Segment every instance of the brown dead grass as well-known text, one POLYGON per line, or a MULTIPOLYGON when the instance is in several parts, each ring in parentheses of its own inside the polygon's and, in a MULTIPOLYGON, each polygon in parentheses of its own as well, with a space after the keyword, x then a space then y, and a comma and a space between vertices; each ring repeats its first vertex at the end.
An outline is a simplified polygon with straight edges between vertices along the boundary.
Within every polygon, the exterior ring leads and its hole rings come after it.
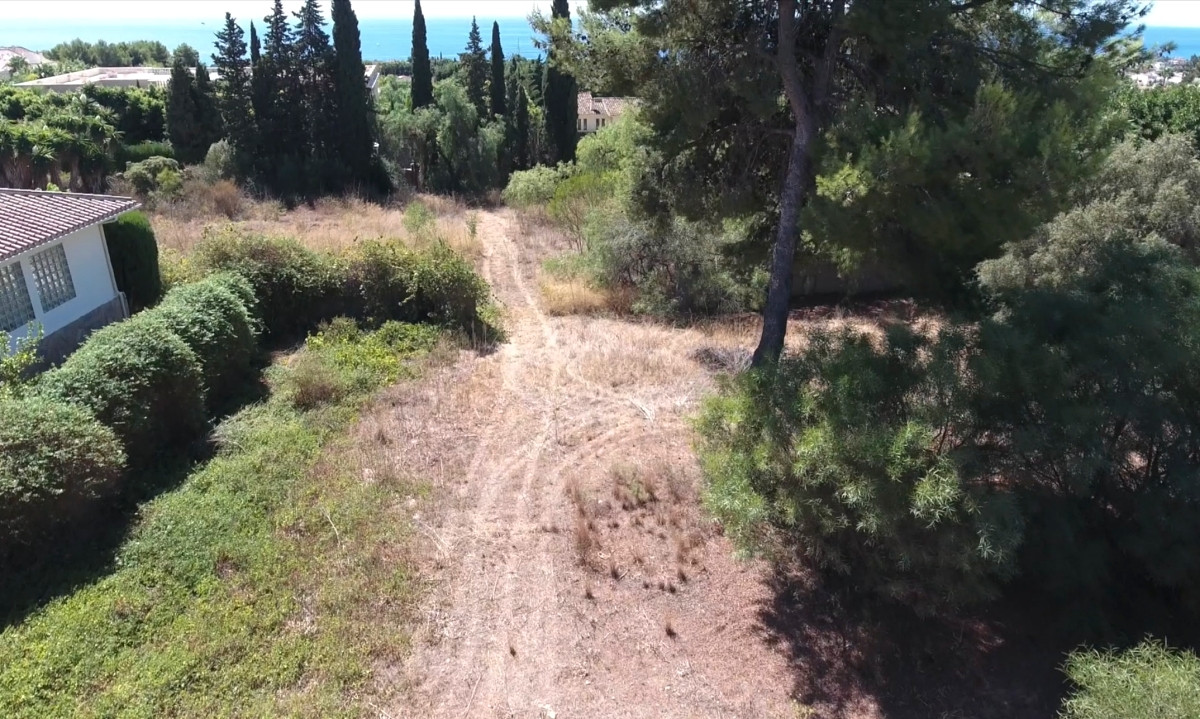
POLYGON ((413 234, 404 225, 406 203, 378 204, 355 198, 325 198, 289 210, 277 201, 257 199, 237 191, 229 182, 208 183, 188 183, 180 200, 157 205, 149 214, 160 247, 184 254, 190 253, 208 228, 231 225, 249 233, 294 238, 311 249, 321 251, 341 251, 365 240, 382 239, 399 240, 417 249, 441 241, 475 263, 482 257, 482 245, 476 233, 470 232, 471 211, 463 204, 452 199, 425 195, 415 198, 430 208, 437 218, 434 228, 413 234))
POLYGON ((596 288, 584 279, 578 278, 559 278, 544 274, 539 280, 544 310, 552 316, 612 314, 621 312, 628 305, 619 293, 596 288))

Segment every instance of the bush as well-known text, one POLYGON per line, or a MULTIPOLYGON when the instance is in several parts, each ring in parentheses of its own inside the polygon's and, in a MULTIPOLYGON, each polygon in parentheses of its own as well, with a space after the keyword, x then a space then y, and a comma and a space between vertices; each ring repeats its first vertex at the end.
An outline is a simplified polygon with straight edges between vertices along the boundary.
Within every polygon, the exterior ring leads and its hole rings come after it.
POLYGON ((37 346, 43 336, 40 325, 15 342, 9 333, 0 331, 0 399, 17 398, 23 395, 29 385, 33 370, 39 361, 37 346))
POLYGON ((43 375, 38 388, 42 395, 79 405, 91 411, 100 422, 112 429, 121 440, 132 466, 145 467, 159 451, 192 441, 202 435, 205 426, 203 373, 196 355, 181 338, 151 316, 140 315, 96 331, 62 366, 43 375))
POLYGON ((117 437, 81 407, 40 397, 29 397, 22 399, 0 399, 0 476, 0 535, 6 539, 31 539, 55 525, 69 522, 87 507, 88 503, 113 491, 123 471, 125 456, 117 437))
POLYGON ((489 287, 466 261, 443 243, 438 242, 421 251, 413 251, 399 244, 375 241, 363 243, 349 261, 349 283, 356 295, 356 305, 361 307, 364 316, 378 322, 393 320, 447 324, 462 329, 473 329, 480 323, 479 312, 490 296, 489 287))
POLYGON ((523 208, 548 205, 553 198, 560 183, 572 174, 572 166, 560 164, 556 167, 537 166, 528 170, 513 172, 502 194, 503 201, 512 207, 523 208))
POLYGON ((203 172, 214 182, 221 179, 232 180, 237 176, 237 169, 236 154, 232 146, 225 140, 220 140, 209 147, 203 163, 203 172))
POLYGON ((294 240, 245 234, 228 228, 217 232, 207 232, 196 248, 193 260, 199 271, 234 271, 248 280, 258 300, 258 312, 267 335, 276 341, 299 338, 324 319, 345 314, 344 271, 335 258, 313 252, 294 240))
POLYGON ((1200 660, 1193 652, 1173 650, 1158 642, 1148 641, 1124 652, 1081 651, 1072 653, 1064 670, 1077 689, 1064 701, 1061 719, 1147 719, 1200 717, 1200 660))
POLYGON ((306 350, 323 355, 332 367, 358 376, 363 389, 369 389, 380 384, 398 380, 404 374, 402 357, 430 350, 439 338, 439 330, 429 325, 408 324, 394 321, 387 321, 374 332, 364 331, 350 318, 337 318, 308 337, 305 344, 306 350))
POLYGON ((171 145, 166 142, 149 141, 130 145, 120 145, 115 157, 118 167, 125 167, 132 163, 138 163, 156 157, 175 159, 174 151, 171 145))
POLYGON ((153 194, 161 194, 167 197, 178 192, 182 185, 182 177, 180 173, 180 165, 176 160, 165 157, 155 156, 136 163, 130 163, 126 168, 122 176, 133 187, 136 193, 144 197, 153 194))
POLYGON ((149 313, 156 320, 162 322, 185 342, 195 354, 201 365, 210 405, 217 406, 237 391, 250 375, 257 350, 256 324, 246 303, 247 297, 253 299, 253 290, 242 276, 221 273, 199 282, 180 286, 168 293, 161 304, 149 313))
POLYGON ((105 224, 103 229, 107 247, 118 289, 124 293, 132 311, 137 311, 155 304, 162 295, 163 288, 159 265, 157 244, 149 220, 141 212, 131 212, 123 215, 115 221, 105 224))
POLYGON ((876 348, 869 338, 849 332, 814 334, 803 356, 784 360, 776 370, 754 371, 730 382, 721 395, 707 402, 701 416, 699 453, 708 483, 705 503, 743 549, 777 554, 777 558, 799 555, 858 590, 901 601, 924 613, 950 604, 993 596, 999 577, 1010 575, 1021 536, 1021 518, 1013 498, 961 468, 951 427, 965 399, 955 371, 966 350, 966 336, 949 332, 936 341, 897 327, 876 348))

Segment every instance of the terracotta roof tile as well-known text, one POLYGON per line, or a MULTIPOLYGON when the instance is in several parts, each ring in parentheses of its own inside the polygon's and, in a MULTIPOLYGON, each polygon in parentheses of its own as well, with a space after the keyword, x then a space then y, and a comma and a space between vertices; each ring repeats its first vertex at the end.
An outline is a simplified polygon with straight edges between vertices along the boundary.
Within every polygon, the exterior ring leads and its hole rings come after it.
POLYGON ((114 196, 7 189, 0 189, 0 262, 86 227, 113 219, 122 213, 138 208, 140 203, 130 198, 114 196))

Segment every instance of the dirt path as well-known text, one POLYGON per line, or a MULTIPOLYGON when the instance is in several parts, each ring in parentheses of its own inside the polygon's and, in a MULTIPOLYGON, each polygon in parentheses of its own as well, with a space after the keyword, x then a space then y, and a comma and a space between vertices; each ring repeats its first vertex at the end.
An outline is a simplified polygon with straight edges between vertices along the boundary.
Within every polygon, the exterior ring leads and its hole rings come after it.
POLYGON ((791 699, 793 676, 784 651, 769 646, 759 616, 773 598, 756 566, 731 560, 731 549, 699 512, 687 419, 713 379, 689 354, 714 340, 697 331, 582 317, 552 318, 541 310, 535 276, 537 258, 524 247, 510 213, 481 213, 478 229, 484 245, 483 272, 506 309, 510 340, 489 357, 466 357, 418 390, 395 396, 386 414, 373 420, 401 437, 403 471, 434 480, 435 498, 415 520, 430 551, 428 574, 434 579, 411 657, 404 667, 381 667, 380 681, 401 686, 405 700, 380 710, 380 717, 808 717, 791 699))

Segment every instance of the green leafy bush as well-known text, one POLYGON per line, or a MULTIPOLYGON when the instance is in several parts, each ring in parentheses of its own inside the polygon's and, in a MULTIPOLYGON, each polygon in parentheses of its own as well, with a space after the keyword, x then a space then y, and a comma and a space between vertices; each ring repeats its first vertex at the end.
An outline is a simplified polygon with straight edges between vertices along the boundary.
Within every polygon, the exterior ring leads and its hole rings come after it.
POLYGON ((227 180, 234 179, 237 175, 236 153, 227 140, 220 140, 209 147, 202 166, 202 171, 209 181, 214 182, 223 179, 227 180))
POLYGON ((191 261, 200 272, 227 271, 238 273, 248 280, 258 300, 258 312, 267 335, 275 340, 298 339, 322 320, 347 313, 345 307, 344 269, 336 258, 309 250, 295 240, 251 235, 228 228, 215 232, 206 232, 191 261))
POLYGON ((513 172, 502 194, 503 201, 512 207, 523 208, 548 205, 553 198, 560 183, 572 174, 573 166, 560 164, 556 167, 538 166, 526 170, 513 172))
POLYGON ((76 404, 90 410, 100 422, 112 429, 121 440, 131 464, 136 467, 144 467, 159 451, 193 441, 201 436, 206 425, 203 373, 196 355, 181 338, 152 316, 140 315, 97 331, 61 366, 43 375, 38 390, 45 396, 76 404))
POLYGON ((337 318, 306 339, 305 347, 308 351, 324 354, 329 365, 337 369, 361 375, 364 382, 372 387, 382 383, 396 381, 404 374, 402 358, 429 350, 438 342, 439 332, 434 326, 387 321, 374 332, 365 331, 350 318, 337 318))
POLYGON ((105 224, 103 229, 107 247, 118 289, 124 293, 132 311, 136 311, 154 305, 162 297, 163 287, 159 264, 157 243, 149 221, 142 212, 129 212, 110 223, 105 224))
POLYGON ((113 491, 124 469, 125 456, 120 443, 112 431, 98 422, 87 410, 72 404, 31 396, 22 399, 0 398, 0 508, 0 538, 28 540, 54 525, 66 523, 79 515, 90 502, 113 491))
POLYGON ((139 163, 155 157, 175 159, 174 149, 168 142, 147 141, 130 145, 121 145, 117 151, 115 159, 119 167, 124 167, 132 163, 139 163))
POLYGON ((122 176, 134 189, 139 195, 146 196, 157 193, 167 195, 178 191, 182 185, 182 179, 179 162, 171 158, 155 156, 138 162, 128 164, 122 176))
POLYGON ((246 296, 253 296, 248 282, 239 276, 222 273, 199 282, 180 286, 168 293, 160 305, 149 312, 154 319, 162 322, 185 342, 195 354, 201 365, 210 404, 216 404, 234 394, 250 375, 257 350, 256 323, 246 305, 246 296))
POLYGON ((1147 641, 1126 651, 1081 651, 1072 653, 1064 670, 1077 689, 1065 700, 1060 716, 1064 719, 1153 719, 1200 717, 1200 660, 1193 652, 1174 650, 1156 641, 1147 641))
POLYGON ((42 328, 38 325, 25 336, 14 341, 9 333, 0 331, 0 399, 21 397, 30 383, 31 374, 38 361, 37 346, 42 337, 42 328))

